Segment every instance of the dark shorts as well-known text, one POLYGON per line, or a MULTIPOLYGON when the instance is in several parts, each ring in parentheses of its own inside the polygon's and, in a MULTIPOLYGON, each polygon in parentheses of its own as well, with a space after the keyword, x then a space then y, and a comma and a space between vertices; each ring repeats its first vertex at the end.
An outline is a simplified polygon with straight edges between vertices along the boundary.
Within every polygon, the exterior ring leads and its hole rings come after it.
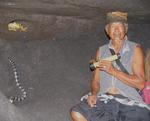
POLYGON ((96 107, 91 108, 88 104, 86 99, 85 99, 78 104, 71 108, 71 111, 79 112, 81 114, 89 121, 150 121, 150 111, 148 109, 137 106, 132 106, 124 105, 120 103, 113 99, 109 101, 106 103, 103 102, 98 100, 96 106, 96 107))

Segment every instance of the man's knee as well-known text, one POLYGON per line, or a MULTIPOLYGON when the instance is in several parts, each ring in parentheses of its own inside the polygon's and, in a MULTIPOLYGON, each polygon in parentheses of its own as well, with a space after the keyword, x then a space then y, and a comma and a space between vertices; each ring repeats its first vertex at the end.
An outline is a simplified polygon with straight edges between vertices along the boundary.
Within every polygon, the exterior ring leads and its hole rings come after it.
POLYGON ((71 117, 76 119, 81 117, 81 114, 79 112, 71 111, 70 113, 71 117))
POLYGON ((72 119, 76 121, 87 121, 85 117, 81 114, 80 113, 75 111, 71 111, 70 114, 72 119))

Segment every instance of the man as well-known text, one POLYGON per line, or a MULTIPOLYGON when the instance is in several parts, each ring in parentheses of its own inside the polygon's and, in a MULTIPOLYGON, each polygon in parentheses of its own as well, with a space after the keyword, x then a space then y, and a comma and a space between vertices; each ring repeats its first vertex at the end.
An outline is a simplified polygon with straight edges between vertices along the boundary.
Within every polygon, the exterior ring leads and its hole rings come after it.
POLYGON ((150 109, 143 101, 138 91, 144 88, 145 77, 144 70, 144 57, 143 52, 139 44, 129 41, 127 37, 128 24, 127 23, 127 13, 116 11, 118 12, 111 12, 107 14, 107 23, 105 29, 107 33, 110 38, 110 42, 108 44, 101 46, 98 50, 96 54, 96 58, 100 58, 101 60, 99 64, 99 68, 95 68, 93 79, 91 83, 91 92, 89 96, 85 98, 78 104, 71 109, 71 116, 73 121, 150 121, 150 109), (127 71, 127 72, 123 71, 117 63, 104 60, 102 59, 111 56, 111 52, 110 49, 114 51, 114 53, 122 55, 120 60, 122 64, 127 71))

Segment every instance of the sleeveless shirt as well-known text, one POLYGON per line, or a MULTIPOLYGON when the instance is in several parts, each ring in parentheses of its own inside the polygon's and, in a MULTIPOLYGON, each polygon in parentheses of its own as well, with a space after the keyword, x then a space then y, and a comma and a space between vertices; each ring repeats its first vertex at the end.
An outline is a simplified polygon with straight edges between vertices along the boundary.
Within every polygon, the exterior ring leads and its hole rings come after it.
MULTIPOLYGON (((135 88, 129 86, 106 72, 102 71, 100 71, 100 90, 99 94, 102 94, 108 92, 109 89, 113 86, 115 86, 123 96, 128 97, 130 99, 132 99, 138 101, 143 102, 142 98, 139 93, 135 88)), ((137 45, 137 43, 126 40, 125 41, 122 48, 120 52, 121 58, 120 60, 121 62, 129 73, 132 74, 132 67, 131 62, 132 64, 132 59, 134 52, 135 48, 137 45)), ((101 59, 111 56, 111 52, 110 52, 109 48, 113 49, 113 46, 111 44, 111 40, 109 44, 102 45, 104 46, 99 47, 100 57, 101 59)), ((112 62, 114 67, 115 67, 120 70, 115 61, 113 62, 112 62)))

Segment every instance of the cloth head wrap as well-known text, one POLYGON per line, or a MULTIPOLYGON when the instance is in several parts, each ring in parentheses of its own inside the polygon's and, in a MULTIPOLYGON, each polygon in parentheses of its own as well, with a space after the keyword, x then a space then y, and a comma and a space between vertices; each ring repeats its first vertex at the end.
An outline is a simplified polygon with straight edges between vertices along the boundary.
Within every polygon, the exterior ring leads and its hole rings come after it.
POLYGON ((127 18, 128 16, 126 12, 123 12, 117 11, 115 12, 111 12, 107 13, 106 23, 107 21, 106 25, 107 24, 114 22, 118 22, 127 23, 127 18))

